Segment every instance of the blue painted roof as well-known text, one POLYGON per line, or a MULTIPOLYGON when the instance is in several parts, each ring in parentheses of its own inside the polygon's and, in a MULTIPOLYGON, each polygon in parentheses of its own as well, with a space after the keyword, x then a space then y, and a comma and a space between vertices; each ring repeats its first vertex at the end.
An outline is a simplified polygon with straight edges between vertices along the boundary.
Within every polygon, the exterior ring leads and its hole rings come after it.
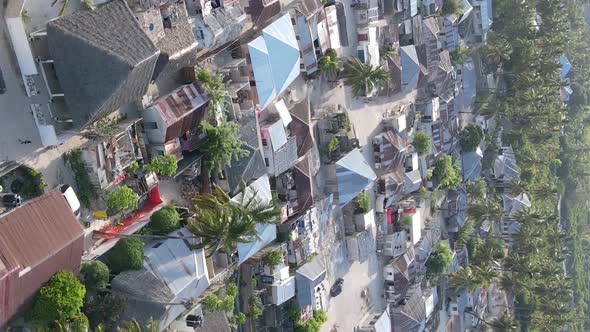
POLYGON ((373 183, 377 177, 374 171, 360 151, 359 149, 354 149, 336 163, 336 176, 338 183, 339 205, 342 207, 351 201, 363 190, 373 183))
POLYGON ((299 48, 293 26, 291 22, 289 14, 285 14, 263 30, 262 35, 257 38, 248 44, 249 51, 252 64, 258 97, 261 108, 264 109, 296 79, 300 72, 300 57, 299 48))
POLYGON ((480 8, 481 12, 482 30, 487 33, 490 29, 492 24, 493 13, 492 8, 492 0, 486 0, 484 4, 482 4, 480 8))
POLYGON ((560 59, 560 63, 562 67, 560 73, 561 78, 564 79, 568 76, 569 72, 571 69, 571 63, 570 63, 568 58, 564 55, 561 55, 560 59))
POLYGON ((461 166, 463 181, 475 181, 480 178, 482 167, 483 151, 478 147, 476 151, 462 153, 461 160, 461 166))
POLYGON ((401 47, 400 58, 402 70, 402 87, 405 91, 414 90, 418 83, 420 71, 420 65, 417 54, 416 49, 414 45, 410 45, 401 47))

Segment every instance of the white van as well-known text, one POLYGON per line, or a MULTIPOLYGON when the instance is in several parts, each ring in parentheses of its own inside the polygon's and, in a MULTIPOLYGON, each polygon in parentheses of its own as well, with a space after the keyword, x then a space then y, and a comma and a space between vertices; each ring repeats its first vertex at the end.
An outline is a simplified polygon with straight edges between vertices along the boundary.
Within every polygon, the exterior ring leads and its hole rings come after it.
POLYGON ((78 218, 80 214, 80 209, 81 205, 73 188, 67 184, 63 184, 58 187, 64 198, 70 207, 75 216, 78 218))

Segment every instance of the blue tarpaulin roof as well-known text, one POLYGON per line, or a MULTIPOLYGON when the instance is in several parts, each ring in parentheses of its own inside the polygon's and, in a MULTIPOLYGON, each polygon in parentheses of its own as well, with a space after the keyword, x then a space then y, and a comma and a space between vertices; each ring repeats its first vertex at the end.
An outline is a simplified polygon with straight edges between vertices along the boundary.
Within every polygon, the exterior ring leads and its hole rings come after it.
POLYGON ((359 149, 354 149, 336 163, 336 175, 338 183, 339 206, 343 206, 353 200, 357 195, 374 181, 377 176, 362 154, 359 149))
POLYGON ((298 44, 292 23, 289 14, 284 15, 262 31, 262 35, 257 38, 248 44, 249 53, 251 59, 259 102, 262 109, 266 108, 273 100, 275 97, 281 93, 296 79, 300 72, 300 56, 298 44))
POLYGON ((564 79, 566 78, 569 73, 569 72, 571 69, 571 63, 570 63, 568 58, 564 55, 561 55, 560 59, 560 63, 562 67, 560 73, 561 78, 564 79))

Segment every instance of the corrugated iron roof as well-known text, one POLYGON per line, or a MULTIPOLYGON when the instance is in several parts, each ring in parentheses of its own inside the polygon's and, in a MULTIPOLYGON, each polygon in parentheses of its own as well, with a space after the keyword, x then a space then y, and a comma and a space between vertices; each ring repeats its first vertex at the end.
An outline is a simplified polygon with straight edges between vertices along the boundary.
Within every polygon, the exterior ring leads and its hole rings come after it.
POLYGON ((33 267, 43 262, 76 240, 83 236, 83 230, 61 193, 57 190, 53 190, 10 212, 0 216, 0 257, 8 268, 20 266, 24 268, 33 267))

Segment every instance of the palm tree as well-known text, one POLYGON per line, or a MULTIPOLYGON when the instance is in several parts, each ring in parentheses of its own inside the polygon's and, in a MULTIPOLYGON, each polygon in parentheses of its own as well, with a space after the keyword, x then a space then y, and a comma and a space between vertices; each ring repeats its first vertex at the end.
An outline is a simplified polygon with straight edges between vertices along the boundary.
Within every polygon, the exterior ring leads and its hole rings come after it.
POLYGON ((238 203, 231 202, 229 196, 219 187, 215 185, 213 194, 204 194, 196 196, 193 200, 197 216, 189 222, 188 228, 194 235, 200 237, 202 241, 195 247, 207 249, 209 257, 221 249, 229 253, 233 252, 238 243, 244 243, 253 242, 258 235, 256 224, 260 223, 265 224, 279 223, 280 219, 280 212, 274 200, 269 203, 259 202, 256 193, 249 194, 245 189, 241 190, 240 198, 238 203))
POLYGON ((159 329, 158 322, 151 319, 148 322, 144 330, 138 322, 134 319, 130 321, 124 321, 121 326, 121 327, 116 328, 118 332, 144 332, 142 331, 151 332, 158 332, 159 329))
MULTIPOLYGON (((61 16, 63 16, 69 4, 69 0, 62 0, 62 4, 58 15, 61 16)), ((96 4, 91 0, 80 0, 91 10, 95 10, 96 8, 96 4)), ((52 8, 56 3, 57 5, 58 0, 53 0, 51 4, 52 8)))
POLYGON ((381 65, 375 68, 371 65, 362 63, 358 58, 352 58, 347 61, 344 66, 343 77, 347 85, 351 86, 353 94, 357 97, 363 95, 371 95, 373 92, 382 90, 385 87, 389 80, 389 74, 381 65))
POLYGON ((458 269, 458 270, 451 275, 451 286, 457 290, 462 289, 466 289, 470 294, 483 283, 482 282, 478 275, 474 272, 472 268, 468 266, 468 267, 458 269))
POLYGON ((486 219, 495 220, 500 219, 504 212, 501 206, 497 201, 491 200, 484 200, 470 205, 467 210, 468 217, 472 218, 477 221, 486 219))
POLYGON ((512 318, 507 314, 504 314, 503 316, 490 322, 483 321, 491 328, 492 331, 497 332, 514 332, 519 331, 519 325, 517 321, 512 318))

